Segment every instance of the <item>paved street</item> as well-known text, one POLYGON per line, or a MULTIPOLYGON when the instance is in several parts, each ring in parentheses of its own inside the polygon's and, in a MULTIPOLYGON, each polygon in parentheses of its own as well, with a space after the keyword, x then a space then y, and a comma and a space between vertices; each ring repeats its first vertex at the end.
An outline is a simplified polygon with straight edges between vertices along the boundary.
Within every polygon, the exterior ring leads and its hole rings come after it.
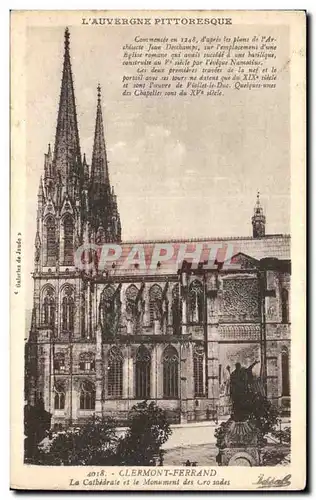
POLYGON ((172 433, 168 440, 163 447, 165 450, 169 449, 199 445, 210 444, 215 444, 215 438, 214 433, 217 426, 212 422, 200 422, 198 423, 194 423, 171 425, 172 433))
POLYGON ((217 453, 217 449, 214 444, 203 444, 199 445, 180 447, 175 448, 166 450, 164 458, 164 466, 177 465, 183 465, 188 459, 192 462, 197 462, 197 466, 212 466, 217 465, 215 457, 217 453))

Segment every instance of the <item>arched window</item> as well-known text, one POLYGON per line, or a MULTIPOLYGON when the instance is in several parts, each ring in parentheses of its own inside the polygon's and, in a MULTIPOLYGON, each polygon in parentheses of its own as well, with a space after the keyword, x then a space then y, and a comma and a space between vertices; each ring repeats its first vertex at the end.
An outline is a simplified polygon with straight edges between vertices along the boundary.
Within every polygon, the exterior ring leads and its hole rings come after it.
POLYGON ((164 398, 178 398, 178 377, 179 377, 178 373, 179 361, 178 354, 176 350, 173 346, 169 346, 164 350, 163 357, 163 394, 164 398))
POLYGON ((86 381, 82 383, 80 390, 80 409, 83 410, 91 410, 95 409, 95 388, 93 383, 86 381))
POLYGON ((137 287, 135 285, 131 285, 127 288, 126 293, 126 312, 128 319, 132 320, 136 318, 137 314, 137 306, 136 302, 137 300, 138 291, 137 287))
POLYGON ((194 371, 194 391, 195 397, 201 397, 205 395, 204 372, 204 350, 202 346, 195 346, 194 351, 193 357, 194 371))
POLYGON ((43 299, 43 314, 42 318, 43 320, 43 324, 49 326, 53 327, 55 323, 55 294, 53 288, 50 287, 46 289, 43 299))
POLYGON ((140 346, 137 351, 136 358, 136 399, 150 399, 150 376, 151 356, 147 348, 143 346, 140 346))
POLYGON ((54 371, 60 372, 64 372, 66 370, 65 359, 65 353, 63 352, 57 352, 54 357, 54 371))
POLYGON ((54 391, 54 409, 57 410, 64 410, 65 406, 65 385, 59 382, 55 384, 54 391))
POLYGON ((108 396, 122 397, 123 391, 123 355, 121 350, 118 347, 114 346, 109 350, 108 361, 108 396))
POLYGON ((66 287, 63 293, 64 295, 62 299, 62 330, 65 331, 73 332, 74 328, 74 306, 73 289, 70 287, 66 287))
POLYGON ((282 350, 281 357, 282 378, 282 396, 290 396, 290 380, 289 361, 289 357, 288 350, 285 346, 282 350))
POLYGON ((282 313, 282 323, 288 323, 289 321, 289 297, 288 290, 284 288, 283 288, 281 293, 282 313))
POLYGON ((180 333, 181 322, 180 307, 180 302, 179 285, 177 285, 173 288, 172 293, 172 315, 173 331, 175 335, 179 335, 180 333))
POLYGON ((149 295, 149 301, 150 319, 150 323, 153 324, 155 319, 156 320, 160 320, 162 316, 162 290, 160 286, 156 284, 150 288, 149 295))
POLYGON ((48 266, 55 266, 56 262, 56 228, 55 219, 51 216, 47 218, 45 223, 46 229, 46 254, 45 265, 48 266))
POLYGON ((188 312, 189 322, 192 323, 198 324, 202 323, 203 319, 203 290, 202 285, 199 281, 195 281, 191 283, 189 288, 188 301, 188 312))
POLYGON ((95 357, 94 353, 88 352, 83 352, 85 353, 80 353, 79 358, 79 370, 82 371, 88 372, 95 371, 95 357))
POLYGON ((66 215, 64 218, 63 222, 64 234, 64 265, 73 265, 74 259, 74 226, 73 219, 70 215, 66 215))

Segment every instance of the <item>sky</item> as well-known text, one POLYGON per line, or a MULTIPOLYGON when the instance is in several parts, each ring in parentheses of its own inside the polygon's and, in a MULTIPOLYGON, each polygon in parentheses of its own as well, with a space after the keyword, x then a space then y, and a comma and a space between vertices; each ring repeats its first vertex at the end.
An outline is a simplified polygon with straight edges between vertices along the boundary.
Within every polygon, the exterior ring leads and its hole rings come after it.
MULTIPOLYGON (((277 90, 271 91, 243 91, 226 93, 223 97, 175 98, 139 98, 122 96, 122 75, 129 73, 122 66, 122 46, 141 33, 139 27, 77 27, 70 27, 70 49, 75 91, 81 149, 91 164, 96 108, 96 88, 99 82, 102 88, 103 116, 111 182, 118 197, 118 208, 121 216, 123 240, 242 236, 252 236, 251 219, 258 189, 267 219, 266 233, 290 233, 290 127, 289 104, 288 33, 285 27, 279 26, 264 29, 279 39, 278 61, 280 70, 277 90)), ((64 48, 64 27, 39 26, 27 28, 26 47, 27 117, 26 157, 27 191, 25 253, 27 257, 26 268, 28 307, 32 307, 32 281, 30 275, 33 265, 38 183, 44 169, 44 155, 50 142, 54 145, 64 48)), ((142 27, 141 36, 174 36, 174 27, 142 27)), ((178 27, 177 36, 193 34, 193 27, 184 28, 178 27)), ((249 34, 263 33, 263 27, 249 26, 249 34)), ((210 28, 199 27, 198 36, 210 35, 210 28)), ((232 26, 230 36, 240 35, 240 28, 232 26)), ((217 34, 224 34, 223 28, 217 27, 217 34)))

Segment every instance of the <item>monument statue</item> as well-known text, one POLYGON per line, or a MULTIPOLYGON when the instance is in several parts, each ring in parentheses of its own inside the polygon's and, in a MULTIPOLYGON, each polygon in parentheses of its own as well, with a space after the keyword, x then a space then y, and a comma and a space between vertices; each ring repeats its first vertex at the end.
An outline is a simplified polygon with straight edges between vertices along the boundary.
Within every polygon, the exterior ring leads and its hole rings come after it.
MULTIPOLYGON (((267 398, 265 390, 264 366, 261 367, 261 376, 253 375, 253 367, 260 362, 256 361, 247 367, 243 367, 240 362, 236 362, 234 371, 230 374, 228 385, 231 408, 230 417, 215 429, 216 445, 218 449, 218 454, 216 458, 217 463, 222 466, 259 466, 265 464, 266 454, 270 454, 273 446, 269 437, 274 432, 279 421, 279 411, 267 398)), ((288 453, 289 447, 284 452, 288 453)))
POLYGON ((235 369, 230 376, 230 394, 232 402, 232 419, 235 421, 243 421, 247 419, 251 411, 252 400, 255 393, 254 380, 252 370, 255 365, 259 363, 259 361, 254 361, 248 368, 242 367, 238 361, 236 364, 235 369))
POLYGON ((240 362, 235 363, 235 370, 230 373, 229 384, 229 391, 231 403, 231 415, 229 419, 221 424, 216 433, 218 450, 217 463, 220 465, 245 465, 252 466, 260 464, 260 441, 261 431, 257 424, 253 414, 255 408, 264 392, 260 379, 254 376, 252 372, 253 367, 260 362, 255 360, 248 368, 242 366, 240 362))

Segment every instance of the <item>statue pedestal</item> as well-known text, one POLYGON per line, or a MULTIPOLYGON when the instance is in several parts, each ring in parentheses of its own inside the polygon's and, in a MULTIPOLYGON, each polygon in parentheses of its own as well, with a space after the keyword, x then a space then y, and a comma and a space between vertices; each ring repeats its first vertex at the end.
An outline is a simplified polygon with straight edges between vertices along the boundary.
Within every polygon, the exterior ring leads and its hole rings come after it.
POLYGON ((217 464, 223 466, 260 466, 259 431, 252 421, 247 420, 240 422, 236 422, 232 419, 230 419, 223 425, 221 435, 218 439, 219 452, 217 456, 217 464))

